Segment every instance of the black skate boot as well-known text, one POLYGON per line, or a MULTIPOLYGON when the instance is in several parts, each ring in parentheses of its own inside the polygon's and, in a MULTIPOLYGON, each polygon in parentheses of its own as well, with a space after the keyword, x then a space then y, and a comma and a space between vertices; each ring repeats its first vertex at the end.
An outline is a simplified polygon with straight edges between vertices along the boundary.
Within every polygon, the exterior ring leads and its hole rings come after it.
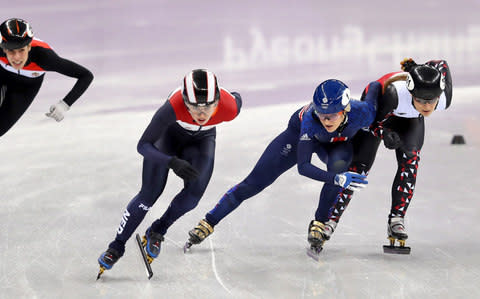
POLYGON ((404 217, 391 217, 388 222, 388 227, 387 231, 390 244, 389 246, 385 245, 383 246, 384 250, 384 253, 409 254, 410 252, 410 247, 405 247, 405 241, 408 237, 408 233, 407 235, 404 224, 404 217), (395 241, 398 240, 399 246, 395 246, 395 241))
POLYGON ((184 247, 184 253, 194 244, 199 244, 214 231, 213 226, 212 226, 204 219, 199 222, 199 224, 189 231, 189 239, 186 243, 184 247))
POLYGON ((314 259, 318 261, 319 257, 319 253, 322 251, 324 242, 328 239, 325 236, 325 227, 324 223, 320 222, 321 221, 312 220, 309 225, 308 232, 308 241, 310 245, 310 249, 307 249, 307 254, 314 259))
POLYGON ((146 232, 144 236, 142 238, 142 246, 143 246, 147 256, 148 263, 151 264, 155 258, 157 258, 160 252, 161 248, 161 244, 164 240, 164 238, 162 234, 153 232, 149 227, 146 232))
POLYGON ((102 253, 98 260, 100 267, 100 268, 99 272, 97 276, 97 280, 98 280, 105 270, 110 270, 113 266, 118 260, 121 256, 118 251, 112 248, 108 248, 104 253, 102 253))

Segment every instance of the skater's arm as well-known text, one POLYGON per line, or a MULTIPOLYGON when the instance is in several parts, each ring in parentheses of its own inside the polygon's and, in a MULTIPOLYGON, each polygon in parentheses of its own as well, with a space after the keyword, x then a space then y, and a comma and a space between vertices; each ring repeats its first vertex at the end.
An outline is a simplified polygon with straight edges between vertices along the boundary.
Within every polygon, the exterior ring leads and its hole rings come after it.
POLYGON ((93 74, 86 68, 72 61, 63 58, 57 55, 52 49, 48 48, 36 47, 35 52, 40 66, 47 71, 54 71, 69 77, 77 78, 77 81, 68 94, 62 99, 69 107, 82 95, 92 82, 93 78, 93 74))
POLYGON ((223 88, 220 88, 220 98, 217 111, 212 117, 212 121, 220 123, 226 121, 230 121, 234 119, 239 115, 242 105, 242 98, 238 92, 230 92, 223 88))
POLYGON ((300 140, 298 144, 297 153, 297 167, 298 171, 301 175, 306 176, 312 179, 324 182, 333 184, 335 176, 335 174, 323 170, 313 165, 311 161, 314 146, 317 141, 309 140, 300 140))
POLYGON ((236 108, 236 112, 235 116, 238 116, 240 113, 242 105, 242 100, 241 95, 237 92, 229 92, 232 97, 233 97, 234 105, 236 108))
POLYGON ((384 93, 378 97, 377 105, 377 109, 375 119, 370 128, 370 132, 375 136, 383 140, 383 132, 384 128, 383 126, 385 122, 389 117, 393 115, 393 112, 398 105, 398 94, 396 89, 393 84, 389 84, 385 89, 384 93))
POLYGON ((370 83, 368 91, 365 96, 364 101, 367 105, 362 110, 362 115, 364 115, 362 126, 366 127, 370 126, 375 119, 378 106, 378 101, 381 96, 382 88, 381 84, 376 81, 370 83))
POLYGON ((176 121, 175 113, 168 100, 163 106, 159 108, 153 117, 150 123, 144 132, 137 145, 137 150, 144 158, 152 161, 158 163, 168 164, 172 157, 160 151, 154 146, 155 142, 161 138, 165 133, 169 125, 176 121))

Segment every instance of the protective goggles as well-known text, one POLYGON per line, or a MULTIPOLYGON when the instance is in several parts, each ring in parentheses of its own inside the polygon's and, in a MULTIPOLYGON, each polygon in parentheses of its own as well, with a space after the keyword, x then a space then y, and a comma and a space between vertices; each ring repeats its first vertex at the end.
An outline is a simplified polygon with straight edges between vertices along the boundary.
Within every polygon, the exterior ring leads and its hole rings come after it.
POLYGON ((188 109, 189 110, 193 112, 200 113, 208 113, 214 111, 214 110, 217 106, 218 101, 215 102, 209 105, 197 106, 199 105, 192 105, 188 103, 185 102, 186 105, 188 109))
POLYGON ((327 120, 334 121, 338 120, 343 114, 343 111, 340 111, 336 113, 326 114, 322 114, 315 111, 315 113, 320 120, 323 121, 327 120))
POLYGON ((413 97, 415 101, 419 103, 424 105, 427 104, 432 104, 438 101, 439 99, 439 97, 436 97, 432 99, 425 99, 414 97, 413 97))

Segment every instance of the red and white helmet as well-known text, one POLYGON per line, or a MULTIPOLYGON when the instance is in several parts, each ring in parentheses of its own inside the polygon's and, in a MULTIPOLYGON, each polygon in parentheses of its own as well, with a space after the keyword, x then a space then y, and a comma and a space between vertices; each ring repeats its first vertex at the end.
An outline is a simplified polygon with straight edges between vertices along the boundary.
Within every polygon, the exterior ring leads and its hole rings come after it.
POLYGON ((219 100, 220 96, 220 92, 218 86, 216 76, 211 72, 205 69, 197 69, 192 71, 185 76, 183 81, 182 92, 184 103, 195 106, 205 106, 210 105, 215 103, 219 100))

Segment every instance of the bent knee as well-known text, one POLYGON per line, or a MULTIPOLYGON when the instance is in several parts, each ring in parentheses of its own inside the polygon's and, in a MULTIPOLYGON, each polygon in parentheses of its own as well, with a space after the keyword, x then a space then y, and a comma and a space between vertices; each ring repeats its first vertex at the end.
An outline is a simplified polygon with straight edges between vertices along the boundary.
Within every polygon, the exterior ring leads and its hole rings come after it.
POLYGON ((349 162, 345 160, 338 160, 332 163, 328 166, 328 170, 331 172, 339 173, 344 172, 348 170, 349 162))

